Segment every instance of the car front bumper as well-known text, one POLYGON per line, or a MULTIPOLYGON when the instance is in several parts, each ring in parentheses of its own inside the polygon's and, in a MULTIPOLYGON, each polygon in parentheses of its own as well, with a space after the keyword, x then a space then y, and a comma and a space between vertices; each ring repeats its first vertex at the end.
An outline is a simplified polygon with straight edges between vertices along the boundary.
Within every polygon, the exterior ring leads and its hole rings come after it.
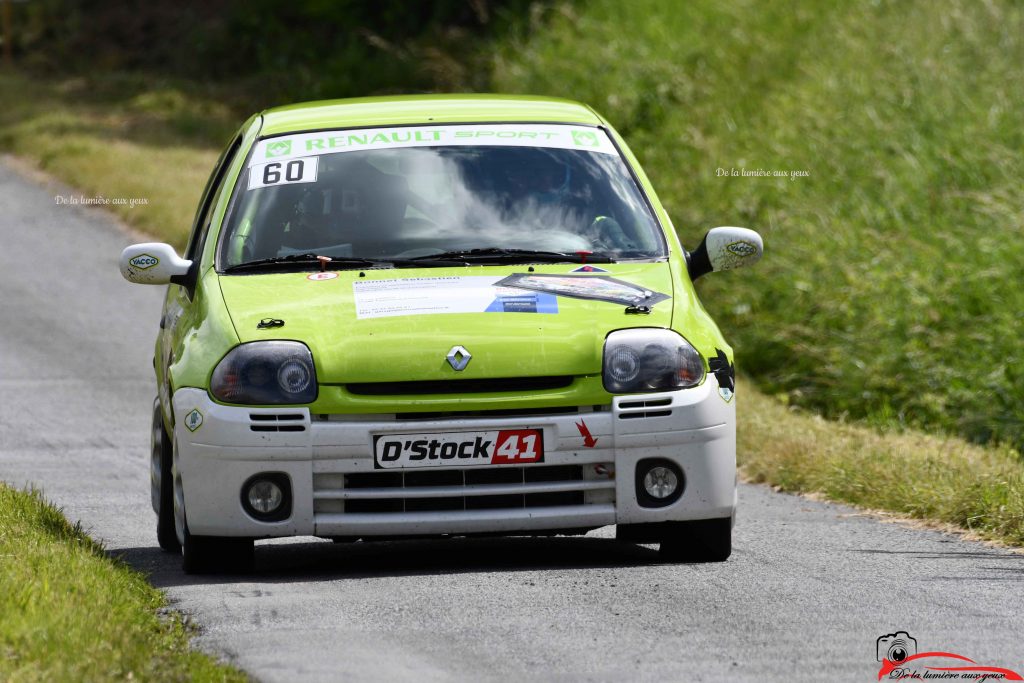
POLYGON ((405 419, 409 415, 311 415, 307 408, 255 408, 217 404, 203 389, 181 388, 173 396, 176 477, 180 477, 189 530, 198 535, 264 537, 298 536, 353 537, 488 533, 523 533, 592 528, 613 524, 632 524, 730 517, 736 506, 735 398, 725 401, 713 374, 700 386, 689 390, 615 397, 611 406, 577 412, 506 417, 451 417, 440 419, 405 419), (544 464, 516 466, 522 473, 492 472, 512 466, 436 467, 395 470, 375 469, 372 444, 374 435, 493 431, 507 429, 543 430, 544 464), (286 474, 291 486, 292 512, 282 521, 262 522, 249 515, 242 504, 242 487, 252 476, 270 472, 286 474), (684 490, 678 501, 661 508, 644 508, 637 502, 635 474, 638 462, 652 457, 676 462, 684 474, 684 490), (595 441, 588 447, 579 426, 581 422, 595 441))

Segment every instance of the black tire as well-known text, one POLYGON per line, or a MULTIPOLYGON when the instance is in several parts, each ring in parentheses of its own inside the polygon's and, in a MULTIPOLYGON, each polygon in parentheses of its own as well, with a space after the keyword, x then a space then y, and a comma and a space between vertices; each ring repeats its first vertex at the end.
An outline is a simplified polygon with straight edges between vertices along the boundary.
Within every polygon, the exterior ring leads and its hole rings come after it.
POLYGON ((165 429, 159 399, 155 399, 154 403, 151 451, 151 473, 152 501, 157 517, 157 537, 159 545, 165 551, 177 553, 182 550, 176 534, 173 507, 173 444, 165 429), (153 481, 156 472, 159 472, 159 482, 153 481))
POLYGON ((723 562, 731 555, 732 519, 727 518, 667 523, 663 529, 660 542, 660 555, 667 562, 693 563, 723 562))
POLYGON ((254 541, 250 538, 195 536, 189 532, 186 521, 183 551, 183 571, 188 574, 250 573, 254 564, 254 541))

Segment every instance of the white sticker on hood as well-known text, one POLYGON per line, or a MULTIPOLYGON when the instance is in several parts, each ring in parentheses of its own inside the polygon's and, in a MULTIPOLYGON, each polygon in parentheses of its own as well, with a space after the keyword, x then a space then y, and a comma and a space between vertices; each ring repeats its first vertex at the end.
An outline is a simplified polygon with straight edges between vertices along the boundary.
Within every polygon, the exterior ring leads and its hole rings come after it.
POLYGON ((354 281, 353 286, 356 314, 359 319, 413 315, 422 315, 452 313, 524 313, 553 314, 558 312, 557 297, 551 293, 526 291, 522 289, 494 286, 504 276, 442 277, 404 278, 354 281))

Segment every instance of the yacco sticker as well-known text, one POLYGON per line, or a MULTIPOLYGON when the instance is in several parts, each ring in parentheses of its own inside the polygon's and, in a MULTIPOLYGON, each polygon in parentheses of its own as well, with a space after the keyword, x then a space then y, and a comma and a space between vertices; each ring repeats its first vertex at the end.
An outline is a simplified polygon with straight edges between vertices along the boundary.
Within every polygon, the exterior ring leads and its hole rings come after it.
POLYGON ((568 272, 573 273, 605 273, 609 271, 599 267, 591 265, 582 265, 568 272))
POLYGON ((144 270, 156 266, 159 262, 159 258, 146 254, 141 254, 129 260, 130 265, 140 270, 144 270))
POLYGON ((306 279, 312 281, 321 281, 330 280, 334 279, 338 277, 338 273, 334 272, 316 272, 308 275, 306 279))
MULTIPOLYGON (((339 130, 297 134, 266 139, 258 142, 249 163, 250 168, 263 167, 269 161, 275 162, 326 154, 396 148, 448 146, 508 146, 574 149, 617 156, 617 150, 607 134, 601 129, 579 126, 551 124, 475 124, 466 125, 420 126, 339 130)), ((278 183, 269 181, 259 185, 253 185, 250 179, 250 189, 278 183)))
POLYGON ((185 416, 184 421, 185 426, 190 432, 194 432, 201 427, 203 420, 203 415, 198 409, 194 409, 185 416))
POLYGON ((647 290, 638 285, 605 276, 532 274, 518 273, 506 277, 497 283, 498 286, 511 287, 549 293, 574 298, 603 301, 635 306, 640 305, 649 307, 670 298, 667 294, 647 290))
POLYGON ((250 166, 248 188, 250 190, 265 187, 286 184, 315 182, 317 178, 318 165, 319 157, 306 157, 267 162, 250 166))
POLYGON ((501 276, 449 276, 441 277, 403 278, 354 281, 353 288, 356 313, 358 319, 415 315, 458 313, 519 313, 558 314, 557 298, 553 294, 496 286, 501 276))
POLYGON ((729 244, 725 247, 728 251, 738 256, 746 257, 756 253, 757 249, 754 245, 746 241, 741 240, 729 244))

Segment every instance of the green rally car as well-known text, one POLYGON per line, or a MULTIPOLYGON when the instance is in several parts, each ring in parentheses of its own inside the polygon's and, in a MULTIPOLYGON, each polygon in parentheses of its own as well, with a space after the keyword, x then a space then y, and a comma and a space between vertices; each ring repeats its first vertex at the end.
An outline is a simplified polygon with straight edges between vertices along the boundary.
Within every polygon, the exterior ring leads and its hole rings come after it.
POLYGON ((611 524, 624 541, 659 544, 664 557, 674 561, 720 561, 729 557, 736 500, 734 371, 732 351, 699 301, 691 283, 706 273, 754 263, 763 253, 760 235, 744 228, 714 228, 693 252, 685 251, 641 167, 613 128, 592 108, 566 100, 504 96, 425 96, 340 100, 275 108, 249 118, 224 151, 206 186, 184 257, 160 242, 131 245, 120 256, 121 273, 133 283, 168 285, 155 354, 157 393, 153 408, 151 479, 159 545, 183 555, 187 573, 251 566, 255 538, 313 536, 347 541, 439 535, 580 533, 611 524))

